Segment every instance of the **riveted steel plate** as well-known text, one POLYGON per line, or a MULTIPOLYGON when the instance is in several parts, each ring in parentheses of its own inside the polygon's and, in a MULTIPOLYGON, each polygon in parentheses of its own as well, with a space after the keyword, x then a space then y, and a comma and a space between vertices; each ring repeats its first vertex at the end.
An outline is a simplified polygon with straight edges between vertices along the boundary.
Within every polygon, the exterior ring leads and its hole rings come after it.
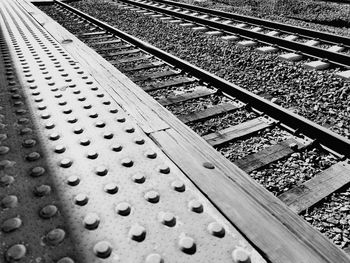
MULTIPOLYGON (((211 204, 186 177, 139 128, 132 117, 128 115, 92 77, 84 72, 84 66, 78 63, 39 25, 13 1, 1 1, 2 48, 6 54, 3 63, 5 67, 0 73, 7 83, 0 97, 8 109, 5 114, 12 116, 2 120, 7 127, 19 121, 23 114, 29 120, 25 127, 31 127, 32 133, 23 137, 17 124, 4 130, 12 135, 11 140, 5 139, 1 144, 10 148, 9 152, 0 147, 10 162, 16 162, 9 175, 15 174, 13 183, 5 187, 5 193, 0 196, 19 195, 18 205, 22 210, 1 209, 1 219, 2 225, 9 218, 21 218, 24 224, 10 233, 1 232, 0 254, 8 262, 14 262, 13 253, 24 262, 204 262, 265 262, 239 233, 211 204), (28 190, 40 184, 51 184, 53 190, 49 197, 37 198, 28 190), (18 109, 12 105, 14 100, 24 103, 18 109), (15 65, 16 71, 10 67, 8 71, 6 67, 9 63, 15 65), (18 79, 6 79, 6 72, 18 79), (13 80, 16 92, 12 93, 11 84, 13 80), (29 139, 23 145, 23 138, 29 139)), ((12 220, 12 225, 19 225, 18 220, 12 220)))

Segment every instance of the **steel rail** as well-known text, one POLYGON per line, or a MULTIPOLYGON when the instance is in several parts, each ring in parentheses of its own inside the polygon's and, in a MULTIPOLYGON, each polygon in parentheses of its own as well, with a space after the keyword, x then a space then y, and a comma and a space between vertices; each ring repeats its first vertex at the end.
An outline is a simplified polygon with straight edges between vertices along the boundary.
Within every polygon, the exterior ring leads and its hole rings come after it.
POLYGON ((338 153, 347 157, 350 156, 350 140, 331 131, 321 126, 287 110, 240 87, 221 78, 205 70, 199 68, 156 47, 109 25, 108 24, 78 10, 58 0, 53 1, 98 26, 149 53, 181 69, 204 82, 205 82, 219 89, 271 117, 277 120, 291 128, 301 133, 338 153))
POLYGON ((267 35, 263 33, 255 32, 247 29, 235 27, 235 26, 214 21, 207 19, 186 14, 167 9, 166 9, 151 5, 147 5, 142 3, 130 0, 118 0, 121 2, 126 3, 143 8, 151 10, 156 12, 165 14, 171 16, 176 17, 208 27, 214 28, 220 31, 223 31, 234 34, 238 34, 242 36, 272 45, 277 45, 282 48, 288 50, 294 51, 298 51, 308 56, 327 60, 333 64, 344 67, 350 67, 350 55, 344 54, 345 53, 333 52, 328 50, 313 46, 306 45, 306 44, 288 40, 281 38, 267 35))
POLYGON ((286 24, 267 20, 254 17, 236 14, 202 7, 168 0, 151 0, 153 1, 170 5, 178 6, 179 7, 198 12, 200 12, 217 16, 249 23, 270 28, 272 29, 276 29, 291 33, 302 35, 311 38, 319 38, 320 40, 324 40, 328 42, 340 44, 340 43, 345 45, 350 46, 350 38, 333 34, 318 31, 286 24))

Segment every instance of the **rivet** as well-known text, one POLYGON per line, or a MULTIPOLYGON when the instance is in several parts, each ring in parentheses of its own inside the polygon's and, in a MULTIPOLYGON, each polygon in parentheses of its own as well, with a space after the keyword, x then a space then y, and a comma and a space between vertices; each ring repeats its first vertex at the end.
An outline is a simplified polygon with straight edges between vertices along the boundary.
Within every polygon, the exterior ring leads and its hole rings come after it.
POLYGON ((73 132, 76 134, 80 134, 85 130, 81 127, 79 126, 77 126, 73 128, 73 132))
POLYGON ((205 168, 210 169, 214 169, 215 167, 212 163, 208 162, 204 162, 203 165, 205 168))
POLYGON ((17 197, 13 195, 11 195, 4 197, 1 201, 1 206, 4 208, 12 208, 16 207, 18 203, 18 199, 17 197))
POLYGON ((67 101, 63 100, 61 100, 57 103, 61 106, 63 106, 67 104, 67 101))
POLYGON ((127 120, 123 117, 118 117, 117 120, 119 122, 124 122, 127 120))
POLYGON ((118 111, 118 109, 114 108, 109 110, 111 114, 112 113, 117 113, 118 111))
POLYGON ((66 234, 64 230, 57 228, 52 230, 46 235, 45 240, 47 244, 52 246, 56 246, 61 243, 64 239, 66 234))
POLYGON ((111 103, 111 101, 103 101, 103 104, 106 105, 110 105, 111 103))
POLYGON ((104 94, 102 93, 98 93, 100 94, 95 95, 100 98, 104 97, 104 94))
POLYGON ((19 118, 17 122, 20 124, 27 124, 31 121, 27 118, 20 118, 20 120, 19 118))
POLYGON ((61 259, 56 262, 58 263, 75 263, 72 259, 68 257, 63 257, 65 258, 61 258, 61 259))
POLYGON ((67 108, 62 111, 64 114, 68 114, 72 113, 72 109, 68 108, 67 108))
POLYGON ((121 145, 117 143, 116 143, 112 145, 111 148, 112 150, 116 152, 120 152, 122 149, 123 148, 122 145, 121 145))
POLYGON ((39 213, 40 217, 45 218, 43 219, 48 219, 52 217, 57 213, 58 209, 55 205, 48 205, 46 206, 41 209, 39 213))
POLYGON ((24 245, 20 244, 16 244, 12 246, 6 251, 5 257, 8 263, 9 262, 16 262, 20 260, 25 257, 26 253, 26 248, 24 245))
POLYGON ((100 258, 105 258, 109 257, 112 251, 112 247, 110 243, 106 241, 101 241, 96 244, 95 245, 93 249, 95 255, 100 258))
POLYGON ((149 150, 145 152, 146 157, 150 158, 151 159, 155 159, 157 157, 157 153, 151 150, 149 150))
POLYGON ((100 220, 99 216, 97 214, 93 213, 89 213, 84 217, 83 222, 86 229, 93 230, 97 228, 99 224, 100 220))
POLYGON ((73 116, 69 116, 67 119, 68 122, 71 123, 76 123, 77 122, 77 118, 73 116))
POLYGON ((82 96, 78 97, 78 100, 81 101, 85 101, 86 99, 86 97, 82 96))
POLYGON ((80 180, 80 178, 78 176, 74 175, 70 176, 69 176, 67 180, 68 185, 73 186, 75 186, 79 184, 80 180))
POLYGON ((99 128, 101 128, 105 127, 106 124, 102 121, 99 121, 95 123, 95 126, 99 128))
POLYGON ((123 203, 119 203, 116 207, 116 212, 121 215, 124 216, 125 216, 129 215, 131 211, 131 207, 129 203, 125 202, 121 202, 123 203))
POLYGON ((127 133, 132 133, 136 130, 132 127, 126 127, 125 130, 127 133))
POLYGON ((164 263, 164 261, 160 255, 158 254, 151 254, 147 256, 145 262, 146 263, 164 263))
POLYGON ((104 176, 108 173, 108 169, 104 166, 98 166, 95 171, 96 174, 100 176, 104 176))
POLYGON ((179 181, 173 181, 171 185, 174 190, 180 192, 184 192, 185 190, 185 184, 183 182, 179 181))
POLYGON ((176 219, 172 213, 168 212, 160 212, 159 215, 159 219, 161 222, 161 223, 170 227, 171 227, 175 226, 176 222, 176 219))
MULTIPOLYGON (((93 84, 93 81, 86 81, 86 84, 91 85, 93 84)), ((84 76, 83 75, 82 79, 86 79, 88 77, 84 76)), ((96 90, 99 88, 95 89, 91 88, 93 89, 91 90, 96 90)), ((96 88, 96 87, 95 86, 95 88, 96 88)))
POLYGON ((36 145, 36 140, 32 139, 25 139, 22 144, 24 148, 25 147, 26 148, 30 148, 36 145))
POLYGON ((49 139, 52 140, 58 140, 60 137, 61 136, 57 133, 52 133, 49 135, 49 139))
POLYGON ((16 217, 8 219, 2 223, 1 227, 2 231, 6 233, 14 231, 19 228, 22 224, 22 222, 20 218, 16 217))
POLYGON ((41 156, 40 155, 38 152, 33 152, 29 153, 26 157, 26 160, 29 161, 35 161, 39 159, 40 159, 41 156))
POLYGON ((104 138, 107 139, 112 139, 114 135, 112 132, 105 132, 103 135, 104 138))
POLYGON ((15 111, 17 115, 23 115, 27 113, 27 110, 21 109, 19 109, 15 111))
POLYGON ((135 137, 134 142, 139 145, 143 145, 145 142, 146 141, 142 138, 136 138, 135 137))
POLYGON ((49 84, 47 85, 51 86, 55 85, 55 82, 53 81, 51 81, 47 83, 49 84))
POLYGON ((158 168, 159 172, 165 174, 169 174, 170 173, 170 169, 169 166, 165 165, 160 165, 158 168))
POLYGON ((132 167, 133 165, 133 161, 129 158, 125 158, 121 160, 121 164, 126 167, 132 167))
POLYGON ((49 195, 51 192, 51 187, 48 185, 39 185, 34 188, 34 194, 39 197, 41 197, 49 195))
POLYGON ((145 176, 141 173, 137 173, 132 176, 132 180, 137 183, 144 183, 145 181, 145 176))
POLYGON ((94 112, 93 112, 89 114, 89 117, 92 118, 97 118, 98 116, 98 114, 94 112))
POLYGON ((55 124, 53 122, 49 122, 45 124, 45 128, 47 129, 51 129, 55 127, 55 124))
POLYGON ((41 167, 42 166, 39 166, 32 168, 30 174, 33 177, 37 177, 41 176, 46 172, 45 168, 41 167))
POLYGON ((0 146, 0 155, 3 155, 8 153, 10 149, 9 147, 5 146, 0 146))
POLYGON ((88 202, 88 198, 86 194, 81 194, 83 193, 76 195, 75 198, 75 203, 78 205, 82 206, 87 204, 88 202))
POLYGON ((192 210, 194 212, 198 213, 202 213, 203 211, 203 205, 197 200, 191 200, 188 205, 191 211, 192 210))
POLYGON ((84 146, 88 146, 90 144, 90 140, 86 138, 82 138, 81 140, 80 138, 80 144, 84 146))
POLYGON ((144 198, 151 203, 155 203, 159 202, 160 196, 158 192, 151 190, 153 191, 149 191, 145 193, 144 198))
POLYGON ((184 253, 189 254, 194 254, 196 251, 196 245, 193 239, 189 237, 182 237, 181 239, 180 237, 179 244, 178 242, 180 248, 184 253))
POLYGON ((143 226, 136 224, 132 226, 129 231, 129 235, 131 239, 137 241, 137 242, 141 242, 145 239, 146 235, 146 230, 143 226))
POLYGON ((52 116, 47 112, 45 112, 41 114, 41 118, 44 119, 48 119, 52 116))
POLYGON ((104 191, 110 194, 114 194, 118 192, 118 186, 114 183, 109 183, 104 186, 104 191))
POLYGON ((66 149, 65 146, 61 145, 56 145, 54 151, 57 153, 64 153, 66 149))
POLYGON ((39 104, 37 108, 40 110, 44 110, 48 107, 46 105, 40 104, 39 104))
POLYGON ((15 179, 14 178, 13 176, 7 175, 6 174, 0 177, 0 186, 4 187, 7 186, 8 186, 13 183, 15 179))
MULTIPOLYGON (((87 103, 83 105, 83 108, 86 109, 91 109, 92 107, 92 105, 88 103, 87 103)), ((93 116, 92 118, 94 118, 93 116)), ((92 113, 92 115, 93 115, 93 114, 92 113)))
POLYGON ((72 164, 72 160, 71 160, 67 158, 63 159, 60 161, 60 166, 64 168, 67 168, 71 166, 72 164))
POLYGON ((232 257, 234 262, 237 263, 249 263, 251 262, 250 257, 248 253, 245 249, 241 248, 236 248, 232 253, 232 257))
POLYGON ((215 236, 218 237, 224 237, 225 235, 225 228, 224 230, 223 226, 216 222, 213 222, 209 224, 207 230, 208 228, 209 233, 210 233, 215 236))
POLYGON ((96 159, 98 157, 98 153, 97 152, 93 150, 89 150, 87 154, 87 158, 92 159, 96 159))

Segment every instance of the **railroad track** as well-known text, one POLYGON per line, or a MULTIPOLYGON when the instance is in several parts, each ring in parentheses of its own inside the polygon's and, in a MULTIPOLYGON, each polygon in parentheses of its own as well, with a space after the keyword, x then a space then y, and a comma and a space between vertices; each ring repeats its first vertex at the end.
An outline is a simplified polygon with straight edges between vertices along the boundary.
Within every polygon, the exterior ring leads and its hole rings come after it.
MULTIPOLYGON (((295 61, 303 60, 303 57, 314 59, 305 63, 305 67, 313 69, 327 69, 330 65, 339 66, 346 69, 350 66, 350 57, 348 51, 350 47, 350 39, 341 36, 317 31, 262 19, 215 10, 173 1, 163 0, 152 1, 130 0, 117 0, 118 6, 174 23, 178 23, 183 26, 190 27, 194 30, 203 32, 208 35, 219 36, 228 41, 238 41, 237 45, 242 46, 253 47, 258 46, 257 51, 263 53, 269 53, 278 51, 280 49, 287 51, 279 56, 282 60, 295 61)), ((349 71, 339 73, 339 76, 348 78, 349 71)))
POLYGON ((55 5, 42 7, 44 11, 54 15, 57 21, 77 35, 82 40, 123 72, 165 107, 177 115, 179 119, 186 123, 201 135, 210 144, 229 158, 240 168, 250 174, 287 204, 295 213, 301 213, 350 182, 350 167, 348 160, 350 149, 350 141, 304 118, 290 112, 239 87, 182 60, 88 15, 62 2, 55 1, 55 5), (280 167, 291 161, 303 152, 316 148, 320 155, 330 156, 331 161, 312 175, 299 180, 292 179, 280 186, 259 180, 259 171, 272 167, 276 164, 280 167), (232 158, 231 154, 237 150, 237 142, 248 141, 252 144, 247 152, 254 150, 252 154, 246 154, 232 158), (267 146, 261 144, 261 136, 264 143, 268 140, 273 141, 267 146))

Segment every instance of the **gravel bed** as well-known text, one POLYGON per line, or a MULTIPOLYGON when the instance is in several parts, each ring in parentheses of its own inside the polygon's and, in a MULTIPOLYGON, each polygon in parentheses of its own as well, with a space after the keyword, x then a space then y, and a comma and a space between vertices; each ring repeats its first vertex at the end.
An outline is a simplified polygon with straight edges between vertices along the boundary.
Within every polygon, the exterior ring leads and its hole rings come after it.
POLYGON ((310 150, 306 150, 299 152, 294 152, 291 156, 273 163, 262 169, 257 171, 254 171, 249 175, 275 195, 278 195, 290 189, 295 186, 304 182, 310 179, 323 170, 336 163, 336 158, 332 155, 326 153, 316 148, 310 150))
POLYGON ((278 127, 272 129, 268 128, 262 131, 258 132, 255 136, 247 138, 248 139, 243 139, 228 143, 221 147, 217 148, 219 152, 221 152, 224 156, 232 161, 242 158, 246 156, 260 151, 266 148, 276 144, 290 137, 288 133, 278 127))
POLYGON ((138 13, 118 8, 105 2, 90 1, 72 3, 73 6, 114 25, 118 28, 149 42, 154 45, 182 58, 257 94, 266 95, 285 108, 291 108, 297 113, 335 131, 346 137, 350 137, 349 127, 350 123, 348 116, 350 112, 349 88, 350 84, 332 75, 338 69, 331 69, 319 72, 307 70, 302 67, 305 62, 292 63, 284 62, 277 60, 278 53, 272 54, 260 54, 245 48, 238 48, 233 44, 224 42, 219 38, 206 36, 202 34, 193 32, 192 30, 145 16, 138 13), (109 14, 112 19, 107 18, 109 14))
POLYGON ((210 119, 205 121, 193 123, 188 124, 188 126, 201 136, 202 136, 230 127, 230 126, 237 125, 244 122, 258 117, 255 113, 246 111, 247 110, 242 109, 241 110, 237 110, 231 113, 230 113, 216 117, 210 119))

